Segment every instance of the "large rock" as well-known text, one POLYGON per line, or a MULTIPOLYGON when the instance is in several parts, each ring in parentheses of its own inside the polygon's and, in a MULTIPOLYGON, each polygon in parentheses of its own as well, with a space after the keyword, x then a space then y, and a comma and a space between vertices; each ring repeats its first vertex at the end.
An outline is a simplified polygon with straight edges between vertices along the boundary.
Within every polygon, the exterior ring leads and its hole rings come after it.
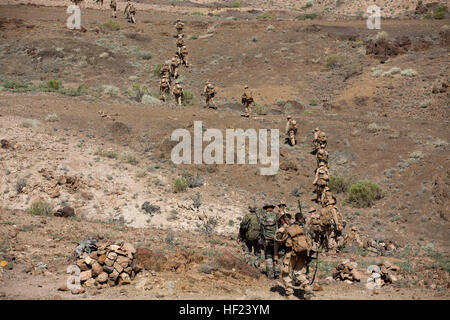
POLYGON ((131 252, 133 254, 137 253, 136 252, 136 250, 132 244, 128 243, 124 243, 121 248, 121 250, 125 251, 126 252, 131 252))
POLYGON ((108 279, 108 274, 105 272, 103 272, 99 274, 97 278, 97 281, 100 283, 105 283, 108 279))
POLYGON ((84 271, 80 273, 80 280, 82 281, 86 281, 91 278, 92 278, 92 271, 90 270, 86 270, 88 271, 84 271))
POLYGON ((135 259, 135 263, 145 269, 149 270, 160 271, 164 270, 167 262, 167 258, 163 254, 154 252, 149 249, 144 247, 141 247, 136 249, 135 259))
POLYGON ((124 273, 121 273, 119 277, 119 285, 123 285, 130 284, 131 282, 131 280, 128 274, 124 273))
POLYGON ((94 276, 96 276, 100 275, 103 271, 103 267, 97 262, 95 262, 92 266, 92 272, 94 276))

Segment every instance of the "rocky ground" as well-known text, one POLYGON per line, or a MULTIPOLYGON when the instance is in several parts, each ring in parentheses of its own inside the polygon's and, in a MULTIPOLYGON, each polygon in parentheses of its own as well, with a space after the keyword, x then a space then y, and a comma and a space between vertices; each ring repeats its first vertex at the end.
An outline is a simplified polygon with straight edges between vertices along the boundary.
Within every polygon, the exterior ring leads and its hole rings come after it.
POLYGON ((294 211, 299 198, 306 208, 310 205, 315 158, 309 154, 312 131, 317 125, 327 133, 332 175, 375 181, 385 194, 369 208, 355 208, 344 202, 347 193, 338 193, 339 208, 351 226, 358 226, 363 240, 394 241, 396 249, 381 256, 361 247, 350 246, 337 256, 321 256, 314 299, 447 299, 449 282, 448 165, 448 73, 448 20, 383 20, 383 33, 365 28, 365 20, 337 21, 324 20, 297 21, 289 7, 262 18, 250 9, 256 2, 248 1, 239 9, 231 6, 207 14, 212 3, 196 2, 153 2, 147 11, 139 12, 136 27, 119 18, 119 31, 103 23, 110 19, 107 10, 82 9, 83 32, 66 30, 64 2, 47 1, 35 5, 17 5, 18 1, 0 1, 0 77, 2 88, 0 92, 0 198, 2 210, 0 216, 0 260, 8 262, 3 268, 0 293, 4 299, 138 298, 197 299, 283 299, 280 283, 268 280, 241 262, 241 254, 235 239, 241 217, 250 202, 261 203, 268 198, 283 198, 294 211), (193 129, 193 120, 201 120, 206 128, 282 128, 288 113, 300 123, 298 146, 281 146, 280 171, 273 177, 261 177, 255 165, 174 165, 170 159, 172 130, 179 128, 193 129), (80 241, 90 236, 130 242, 136 247, 151 248, 150 265, 128 285, 99 289, 93 287, 78 295, 58 290, 65 281, 67 265, 75 263, 74 250, 80 241), (159 84, 154 69, 175 53, 173 22, 179 17, 184 20, 192 68, 180 70, 182 85, 194 95, 192 104, 176 109, 172 102, 163 105, 155 99, 159 84), (375 292, 365 288, 367 267, 387 260, 401 267, 400 280, 375 292), (362 275, 361 281, 352 284, 332 279, 333 268, 346 259, 353 260, 362 275), (256 113, 251 119, 242 118, 239 101, 244 83, 255 91, 256 113), (200 92, 206 78, 218 86, 217 110, 202 109, 200 92), (174 180, 183 175, 192 183, 183 193, 174 191, 174 180), (75 208, 75 217, 53 217, 53 212, 67 205, 75 208), (48 204, 48 216, 29 209, 37 202, 48 204), (49 78, 61 81, 61 88, 52 87, 49 78))

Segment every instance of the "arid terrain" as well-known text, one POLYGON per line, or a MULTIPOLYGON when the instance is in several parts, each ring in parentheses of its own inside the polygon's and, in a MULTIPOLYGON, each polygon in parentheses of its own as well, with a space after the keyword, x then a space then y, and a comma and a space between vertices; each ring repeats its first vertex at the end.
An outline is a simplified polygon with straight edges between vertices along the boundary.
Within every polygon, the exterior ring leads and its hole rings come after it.
POLYGON ((369 30, 362 15, 368 5, 363 1, 316 1, 309 7, 306 1, 139 1, 136 26, 127 22, 123 15, 124 1, 119 1, 119 17, 111 22, 108 0, 101 9, 92 0, 81 6, 82 30, 69 30, 66 26, 68 1, 0 1, 0 252, 0 288, 0 299, 284 299, 282 281, 269 279, 242 261, 242 251, 236 240, 240 222, 250 204, 262 205, 274 199, 283 199, 293 213, 301 199, 304 210, 315 205, 312 194, 316 157, 310 154, 313 131, 316 126, 327 133, 331 176, 350 184, 361 179, 377 183, 384 195, 369 207, 357 207, 348 201, 348 190, 337 193, 338 206, 348 224, 344 233, 357 226, 363 241, 374 240, 395 242, 395 251, 378 256, 362 247, 349 246, 337 255, 320 255, 313 299, 450 299, 450 228, 449 114, 450 37, 448 11, 442 20, 416 15, 413 1, 378 1, 389 19, 382 19, 382 30, 369 30), (279 129, 282 143, 287 114, 299 122, 298 145, 280 144, 280 169, 275 176, 260 176, 259 165, 175 165, 171 160, 171 133, 179 127, 193 131, 194 121, 202 121, 204 128, 279 129), (159 262, 154 269, 142 270, 129 285, 106 288, 88 288, 81 294, 58 290, 67 279, 66 268, 75 263, 75 247, 86 237, 125 241, 152 250, 159 262), (176 53, 174 21, 182 18, 191 68, 180 67, 179 80, 192 99, 183 106, 159 102, 159 67, 176 53), (400 280, 373 292, 365 287, 367 267, 387 260, 402 267, 400 280), (360 282, 351 284, 331 279, 332 268, 344 259, 354 260, 365 277, 360 282), (254 91, 256 106, 250 119, 242 117, 241 97, 245 83, 254 91), (206 79, 217 86, 217 110, 206 109, 201 95, 206 79), (65 206, 75 208, 75 217, 53 217, 53 212, 65 206), (178 189, 174 182, 183 175, 190 187, 178 189), (47 211, 33 210, 34 203, 46 204, 47 211))

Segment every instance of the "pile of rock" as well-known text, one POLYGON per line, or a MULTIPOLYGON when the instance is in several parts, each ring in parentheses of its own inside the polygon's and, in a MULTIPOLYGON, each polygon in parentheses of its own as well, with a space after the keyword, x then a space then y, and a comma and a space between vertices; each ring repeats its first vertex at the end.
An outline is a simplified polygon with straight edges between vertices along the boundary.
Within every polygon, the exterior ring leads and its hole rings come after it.
POLYGON ((82 252, 76 264, 80 269, 80 280, 83 287, 94 287, 101 288, 129 284, 142 269, 135 261, 135 257, 136 249, 129 243, 120 242, 113 244, 104 241, 97 243, 96 251, 86 252, 82 252))
POLYGON ((357 269, 357 263, 348 259, 345 259, 333 269, 333 279, 337 280, 344 281, 347 283, 359 282, 361 279, 361 275, 359 271, 357 269))
POLYGON ((398 245, 394 242, 390 240, 380 240, 382 239, 377 240, 371 239, 372 240, 367 240, 365 244, 364 243, 364 248, 368 251, 370 256, 386 256, 393 255, 398 248, 398 245))
POLYGON ((382 263, 377 265, 380 267, 380 273, 382 284, 382 285, 386 284, 390 284, 394 283, 402 278, 400 274, 400 267, 387 261, 385 261, 382 263))

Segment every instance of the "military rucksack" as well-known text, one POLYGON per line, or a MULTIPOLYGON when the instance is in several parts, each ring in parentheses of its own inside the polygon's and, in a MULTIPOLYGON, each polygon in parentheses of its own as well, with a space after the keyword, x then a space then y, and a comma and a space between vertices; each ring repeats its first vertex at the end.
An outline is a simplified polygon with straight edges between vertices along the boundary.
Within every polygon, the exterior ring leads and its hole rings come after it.
POLYGON ((323 208, 321 209, 320 218, 320 222, 322 226, 325 226, 332 225, 333 221, 333 216, 331 210, 328 208, 323 208))
POLYGON ((299 253, 308 252, 310 249, 310 245, 309 240, 305 233, 304 229, 300 226, 296 224, 294 224, 286 228, 286 231, 288 235, 288 236, 286 240, 286 247, 291 248, 295 253, 299 253))
POLYGON ((260 227, 261 229, 259 218, 256 212, 251 212, 245 216, 242 222, 241 227, 245 233, 245 238, 250 241, 253 241, 258 239, 260 235, 260 227))
POLYGON ((275 212, 273 211, 265 211, 262 218, 261 224, 262 234, 265 240, 274 240, 275 234, 278 228, 277 223, 277 216, 275 212))

